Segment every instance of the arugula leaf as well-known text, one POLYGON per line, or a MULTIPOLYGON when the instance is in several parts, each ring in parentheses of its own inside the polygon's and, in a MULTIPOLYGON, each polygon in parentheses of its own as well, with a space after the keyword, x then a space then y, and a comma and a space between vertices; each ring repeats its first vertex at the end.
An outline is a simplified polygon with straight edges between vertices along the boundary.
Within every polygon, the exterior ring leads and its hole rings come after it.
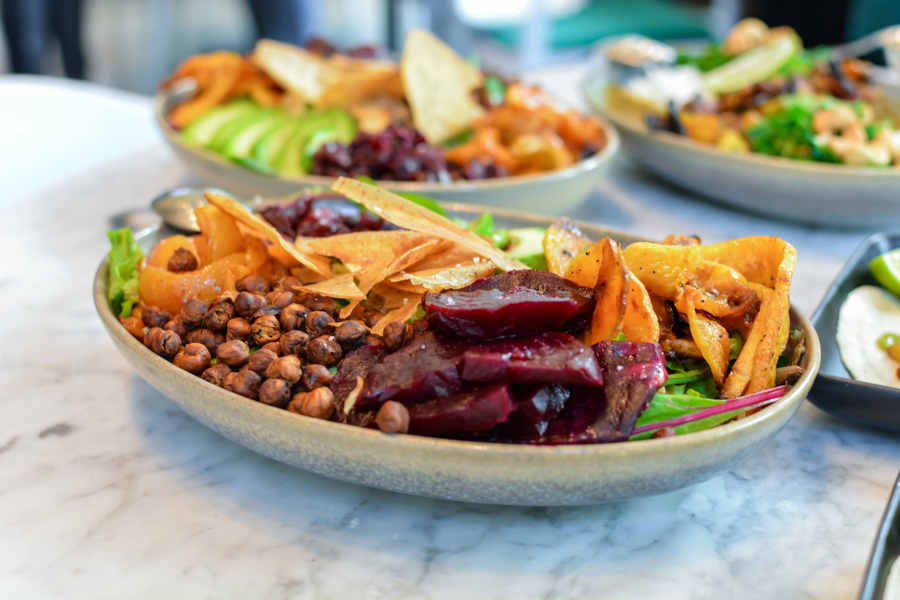
POLYGON ((489 103, 494 106, 498 106, 503 104, 505 96, 506 87, 502 81, 497 76, 488 76, 484 81, 483 87, 489 103))
POLYGON ((710 42, 706 47, 702 53, 695 55, 679 54, 677 58, 677 64, 684 65, 693 65, 702 72, 707 72, 723 65, 731 60, 731 58, 723 54, 719 45, 710 42))
POLYGON ((474 129, 468 129, 450 137, 441 145, 445 148, 452 148, 463 144, 471 140, 474 136, 474 129))
POLYGON ((109 276, 108 299, 111 304, 115 314, 127 318, 131 316, 133 306, 139 301, 138 282, 138 272, 137 267, 144 255, 134 238, 131 230, 127 227, 121 229, 108 231, 107 235, 112 247, 108 255, 109 267, 109 276))

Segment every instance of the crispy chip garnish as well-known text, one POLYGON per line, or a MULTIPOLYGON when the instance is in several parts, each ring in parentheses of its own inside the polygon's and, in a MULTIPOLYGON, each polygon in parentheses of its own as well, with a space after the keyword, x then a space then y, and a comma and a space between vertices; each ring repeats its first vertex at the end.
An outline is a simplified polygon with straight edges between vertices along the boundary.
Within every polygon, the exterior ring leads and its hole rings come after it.
POLYGON ((646 288, 631 272, 629 278, 629 287, 627 303, 622 330, 627 340, 637 342, 645 342, 658 343, 660 336, 660 328, 659 321, 646 288))
POLYGON ((479 70, 459 56, 448 46, 432 34, 423 30, 414 29, 408 32, 400 64, 404 90, 411 109, 414 123, 430 144, 438 145, 453 136, 471 127, 473 121, 485 112, 471 93, 483 83, 483 75, 479 70))
POLYGON ((426 290, 415 286, 410 286, 411 290, 400 289, 398 286, 392 283, 382 282, 373 287, 369 296, 369 305, 376 310, 392 309, 400 307, 410 303, 419 304, 422 296, 426 290))
POLYGON ((388 221, 400 227, 446 239, 465 247, 490 260, 499 268, 505 271, 529 268, 522 263, 510 257, 480 236, 457 225, 445 217, 409 201, 386 190, 344 177, 338 179, 332 187, 336 191, 359 203, 388 221))
POLYGON ((299 289, 332 298, 338 298, 360 301, 366 299, 366 294, 361 291, 355 283, 352 274, 347 273, 324 281, 300 287, 299 289))
POLYGON ((397 231, 363 231, 318 238, 306 237, 298 237, 293 245, 304 252, 310 252, 338 259, 353 272, 373 263, 377 258, 387 255, 391 256, 400 255, 415 247, 435 238, 429 235, 411 231, 395 230, 397 231))
POLYGON ((299 251, 282 237, 280 233, 261 217, 249 211, 241 204, 232 198, 225 195, 207 191, 204 195, 208 202, 222 210, 263 237, 302 265, 318 273, 325 275, 331 275, 330 261, 314 254, 306 254, 299 251))
POLYGON ((692 287, 688 286, 684 291, 681 301, 677 303, 687 317, 692 337, 710 368, 717 387, 721 387, 724 383, 728 368, 730 348, 730 338, 727 330, 715 320, 705 316, 698 311, 695 303, 702 292, 692 287))
POLYGON ((459 289, 470 285, 479 279, 493 273, 495 269, 494 265, 489 261, 483 261, 473 264, 433 269, 404 273, 391 278, 391 283, 407 281, 415 286, 423 288, 429 291, 438 291, 450 289, 459 289))
POLYGON ((271 77, 285 89, 304 98, 307 102, 316 103, 320 98, 331 81, 338 79, 335 69, 322 57, 296 46, 266 39, 257 41, 253 56, 254 61, 271 77))

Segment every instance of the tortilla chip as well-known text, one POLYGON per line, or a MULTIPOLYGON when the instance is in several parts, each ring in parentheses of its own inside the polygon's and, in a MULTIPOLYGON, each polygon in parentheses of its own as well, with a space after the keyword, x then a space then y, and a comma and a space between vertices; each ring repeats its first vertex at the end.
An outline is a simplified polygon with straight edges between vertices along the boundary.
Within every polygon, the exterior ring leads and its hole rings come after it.
POLYGON ((253 55, 254 61, 273 79, 286 90, 294 93, 310 103, 315 103, 321 98, 328 84, 336 79, 334 69, 325 58, 293 45, 266 39, 262 39, 257 42, 253 55))
POLYGON ((419 304, 422 296, 426 290, 420 287, 410 285, 410 290, 401 289, 393 284, 382 282, 373 287, 368 297, 369 299, 368 305, 377 310, 392 309, 400 307, 410 303, 419 304))
POLYGON ((660 336, 660 326, 658 317, 654 309, 652 301, 646 289, 633 273, 629 273, 629 287, 627 304, 623 324, 623 332, 627 340, 635 342, 643 342, 658 343, 660 336))
POLYGON ((599 268, 595 285, 596 304, 586 341, 590 346, 600 341, 615 339, 622 332, 629 293, 629 273, 624 256, 618 244, 606 236, 584 252, 595 254, 595 261, 599 260, 599 268))
POLYGON ((394 321, 398 321, 405 322, 414 316, 418 308, 419 303, 409 303, 388 312, 385 316, 380 319, 372 329, 373 333, 381 335, 388 324, 394 321))
POLYGON ((448 46, 432 34, 424 30, 414 29, 408 32, 400 64, 400 70, 407 100, 411 108, 414 123, 429 143, 439 145, 451 137, 470 128, 474 120, 483 115, 485 111, 474 98, 471 92, 483 84, 483 75, 478 69, 459 56, 448 46))
POLYGON ((333 184, 332 189, 359 203, 386 220, 402 228, 429 234, 461 245, 490 260, 499 268, 505 271, 529 268, 518 260, 512 258, 478 235, 459 226, 448 219, 436 213, 381 188, 350 179, 341 177, 333 184))
POLYGON ((543 245, 549 271, 557 275, 564 276, 570 262, 591 244, 591 240, 586 237, 568 217, 562 217, 548 227, 544 238, 543 245))
POLYGON ((360 301, 365 299, 366 295, 356 286, 352 274, 347 273, 324 281, 308 285, 300 286, 300 290, 314 293, 332 298, 337 298, 360 301))
POLYGON ((494 273, 495 267, 490 261, 483 261, 478 263, 406 273, 391 278, 392 283, 406 280, 416 286, 422 287, 429 291, 439 291, 449 289, 459 289, 473 284, 476 280, 494 273))
POLYGON ((364 267, 370 265, 379 257, 384 255, 395 256, 402 255, 410 249, 421 245, 427 241, 437 239, 432 236, 416 232, 415 231, 364 231, 319 238, 300 237, 295 240, 295 247, 304 252, 318 254, 338 259, 354 273, 364 267))
POLYGON ((261 235, 267 240, 302 265, 320 274, 331 275, 330 261, 315 255, 302 253, 283 238, 279 232, 260 216, 247 210, 244 206, 232 198, 225 195, 207 191, 204 195, 209 203, 225 212, 244 225, 261 235))

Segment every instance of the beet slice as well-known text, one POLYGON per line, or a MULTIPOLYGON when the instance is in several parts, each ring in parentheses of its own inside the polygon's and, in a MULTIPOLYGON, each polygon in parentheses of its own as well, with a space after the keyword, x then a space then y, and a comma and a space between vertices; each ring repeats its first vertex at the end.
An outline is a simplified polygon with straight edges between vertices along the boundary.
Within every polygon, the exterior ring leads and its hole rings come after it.
POLYGON ((506 421, 508 416, 517 408, 507 384, 494 384, 496 385, 475 387, 447 397, 437 397, 422 401, 408 406, 410 417, 409 433, 422 435, 432 435, 483 431, 488 430, 506 421))
POLYGON ((658 344, 621 341, 604 341, 592 346, 603 371, 604 385, 602 389, 583 386, 571 386, 571 395, 564 410, 548 427, 546 434, 537 442, 556 444, 583 443, 599 443, 625 441, 630 437, 636 421, 660 387, 664 385, 667 378, 664 356, 658 344))
POLYGON ((344 404, 346 399, 356 386, 356 377, 365 378, 369 371, 383 359, 388 353, 384 345, 366 345, 352 351, 344 357, 330 385, 334 397, 336 409, 335 413, 339 421, 346 421, 347 417, 344 410, 344 404))
POLYGON ((428 331, 392 354, 387 355, 380 363, 372 367, 365 379, 364 387, 357 400, 356 406, 361 410, 376 407, 389 399, 405 403, 434 396, 448 396, 461 390, 463 386, 459 376, 459 370, 463 361, 462 354, 466 346, 462 346, 458 343, 444 341, 434 332, 428 331))
POLYGON ((543 271, 519 270, 483 278, 463 289, 439 293, 425 293, 422 303, 429 325, 435 330, 462 338, 492 339, 499 337, 540 333, 562 329, 567 330, 583 328, 586 321, 580 316, 591 313, 595 304, 594 290, 579 286, 557 275, 543 271))
POLYGON ((464 359, 460 376, 464 381, 475 382, 550 383, 598 386, 604 383, 595 352, 588 346, 566 333, 549 332, 536 335, 482 343, 468 347, 463 354, 464 359))

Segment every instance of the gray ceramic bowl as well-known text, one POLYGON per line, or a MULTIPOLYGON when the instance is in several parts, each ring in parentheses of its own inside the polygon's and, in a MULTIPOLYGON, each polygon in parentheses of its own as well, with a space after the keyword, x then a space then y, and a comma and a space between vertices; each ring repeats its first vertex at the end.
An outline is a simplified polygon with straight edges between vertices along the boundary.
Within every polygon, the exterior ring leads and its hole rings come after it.
MULTIPOLYGON (((307 418, 249 400, 221 389, 181 370, 151 352, 119 325, 106 299, 108 265, 104 259, 94 280, 94 298, 98 313, 116 347, 146 381, 197 420, 232 441, 275 460, 328 477, 397 492, 452 500, 509 505, 578 505, 608 502, 666 492, 704 481, 750 457, 788 422, 806 397, 820 364, 819 342, 813 327, 795 309, 791 312, 793 323, 806 331, 805 373, 783 399, 744 419, 706 431, 677 437, 616 444, 542 447, 454 441, 407 435, 387 435, 378 431, 307 418)), ((501 210, 492 211, 500 227, 547 226, 551 219, 501 210)), ((639 238, 582 222, 582 231, 595 240, 607 234, 626 244, 639 238)), ((455 216, 472 219, 483 210, 457 205, 446 205, 455 216)), ((154 229, 140 236, 139 241, 146 250, 159 238, 154 229)))
MULTIPOLYGON (((461 202, 557 215, 565 214, 587 197, 603 176, 619 146, 619 139, 615 129, 606 122, 602 123, 608 142, 601 151, 568 168, 541 174, 522 175, 477 181, 462 181, 449 184, 409 182, 378 182, 381 186, 392 191, 411 192, 448 202, 461 202)), ((157 99, 156 121, 166 140, 178 157, 194 175, 229 192, 249 198, 255 195, 270 197, 284 196, 312 186, 330 187, 335 178, 311 175, 297 178, 269 176, 239 166, 216 153, 184 144, 177 132, 166 122, 165 115, 171 106, 180 101, 186 92, 162 94, 157 99)))
POLYGON ((612 109, 606 102, 607 72, 602 69, 590 74, 583 89, 591 107, 614 124, 619 132, 624 149, 634 161, 662 178, 687 190, 719 203, 779 219, 840 228, 880 228, 900 224, 900 168, 872 168, 802 161, 756 154, 731 154, 672 133, 651 131, 639 120, 612 109))

